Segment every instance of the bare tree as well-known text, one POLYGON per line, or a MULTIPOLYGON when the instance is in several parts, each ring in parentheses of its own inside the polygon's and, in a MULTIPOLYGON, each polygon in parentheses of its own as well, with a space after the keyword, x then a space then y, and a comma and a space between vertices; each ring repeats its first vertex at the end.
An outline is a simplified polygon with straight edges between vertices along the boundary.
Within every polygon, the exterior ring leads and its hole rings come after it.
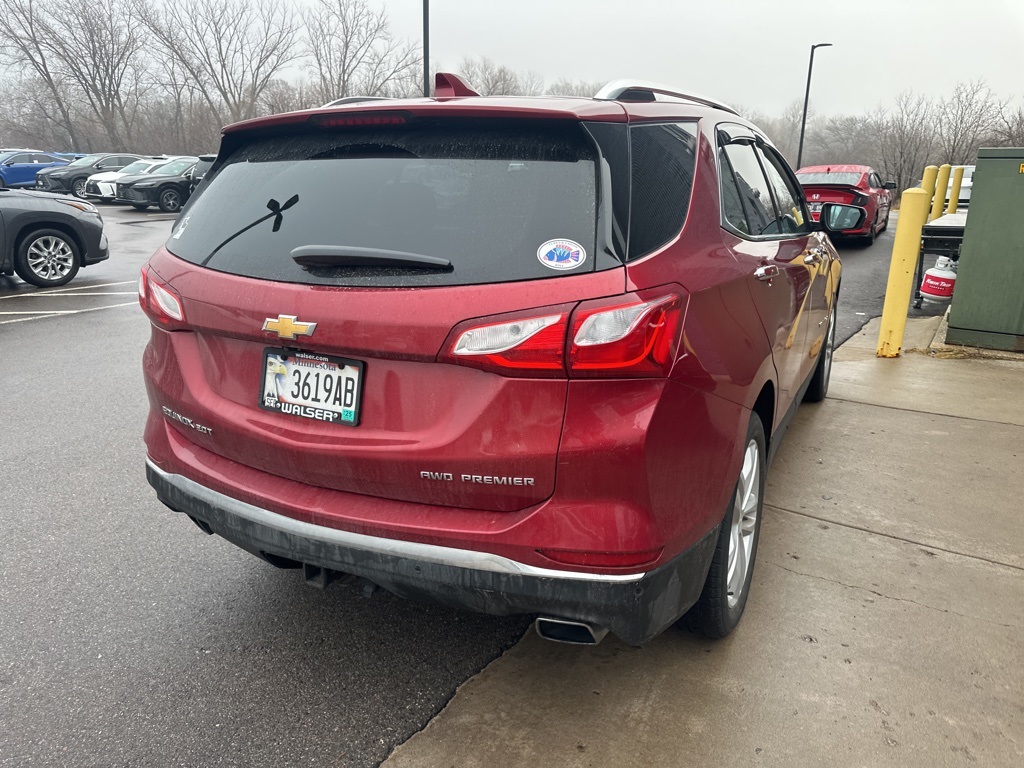
POLYGON ((843 164, 858 164, 881 168, 878 140, 881 128, 879 115, 870 113, 859 115, 843 115, 816 119, 808 128, 805 141, 805 155, 808 165, 843 164))
POLYGON ((173 60, 194 85, 222 124, 256 116, 260 99, 270 82, 280 75, 281 71, 298 57, 297 39, 299 30, 297 18, 282 0, 189 0, 158 5, 156 0, 134 0, 135 15, 150 31, 169 60, 173 60))
POLYGON ((410 75, 415 76, 422 59, 417 48, 410 43, 396 40, 391 33, 386 11, 373 8, 366 0, 317 0, 303 15, 307 31, 308 70, 312 73, 319 100, 325 102, 351 95, 404 95, 410 75))
POLYGON ((962 164, 973 162, 983 141, 993 133, 998 124, 1000 114, 1004 107, 982 80, 965 83, 958 83, 950 96, 940 102, 936 116, 936 142, 943 162, 962 164))
MULTIPOLYGON (((795 163, 798 149, 800 126, 803 108, 803 101, 795 100, 787 105, 780 117, 770 117, 757 112, 749 112, 740 107, 736 109, 762 129, 768 136, 779 151, 791 164, 795 163)), ((815 119, 813 114, 809 109, 808 118, 809 124, 815 119)))
POLYGON ((881 169, 886 177, 895 181, 899 190, 905 189, 920 180, 924 167, 935 156, 935 104, 928 98, 905 91, 897 96, 895 107, 891 111, 878 113, 881 129, 879 140, 879 149, 881 169))
POLYGON ((570 96, 591 97, 598 93, 605 83, 598 81, 572 80, 564 78, 560 78, 545 89, 546 93, 551 95, 570 96))
POLYGON ((506 66, 497 64, 486 56, 478 59, 466 58, 462 60, 459 73, 480 95, 539 95, 543 90, 543 80, 534 72, 519 73, 506 66))
POLYGON ((46 33, 44 16, 32 0, 7 0, 4 11, 0 15, 0 54, 8 62, 31 71, 35 77, 35 81, 45 91, 49 105, 42 107, 40 111, 46 120, 57 124, 74 150, 82 147, 72 104, 66 87, 52 65, 49 51, 44 41, 46 33))
POLYGON ((88 4, 75 0, 49 0, 38 5, 42 10, 38 29, 41 34, 39 47, 48 52, 52 68, 57 75, 74 86, 76 91, 88 106, 88 114, 101 128, 107 147, 112 150, 126 150, 135 143, 134 129, 142 90, 143 74, 140 52, 145 41, 139 26, 124 22, 129 12, 126 0, 92 0, 88 4))
POLYGON ((1004 146, 1024 147, 1024 108, 1020 107, 1011 112, 1008 106, 1001 107, 999 118, 994 130, 994 143, 1004 146))

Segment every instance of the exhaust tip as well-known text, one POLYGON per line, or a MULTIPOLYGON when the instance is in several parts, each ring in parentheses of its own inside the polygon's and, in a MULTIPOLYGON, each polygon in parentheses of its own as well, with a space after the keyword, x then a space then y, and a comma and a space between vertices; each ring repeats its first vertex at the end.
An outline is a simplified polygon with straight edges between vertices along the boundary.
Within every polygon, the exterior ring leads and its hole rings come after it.
POLYGON ((535 621, 536 630, 540 636, 550 641, 578 645, 597 645, 609 633, 607 629, 582 622, 545 617, 540 617, 535 621))

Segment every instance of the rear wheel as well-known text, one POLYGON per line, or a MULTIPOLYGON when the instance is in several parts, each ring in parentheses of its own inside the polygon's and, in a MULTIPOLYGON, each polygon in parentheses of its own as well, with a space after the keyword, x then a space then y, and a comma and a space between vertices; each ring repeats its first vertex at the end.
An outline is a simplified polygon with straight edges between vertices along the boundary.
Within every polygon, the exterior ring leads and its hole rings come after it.
POLYGON ((876 237, 876 233, 878 226, 878 212, 873 220, 868 233, 861 238, 861 243, 866 247, 873 245, 876 237))
POLYGON ((75 180, 72 185, 72 193, 76 198, 85 199, 86 180, 84 178, 75 180))
POLYGON ((744 447, 740 474, 728 509, 719 530, 718 540, 707 578, 699 600, 680 621, 685 627, 712 638, 720 638, 729 634, 738 624, 748 598, 760 532, 765 481, 766 441, 762 423, 757 413, 751 413, 744 447))
POLYGON ((23 240, 16 254, 14 264, 15 271, 22 280, 38 287, 54 287, 63 285, 73 279, 80 267, 80 256, 78 248, 74 241, 65 233, 55 229, 42 229, 31 233, 23 240))

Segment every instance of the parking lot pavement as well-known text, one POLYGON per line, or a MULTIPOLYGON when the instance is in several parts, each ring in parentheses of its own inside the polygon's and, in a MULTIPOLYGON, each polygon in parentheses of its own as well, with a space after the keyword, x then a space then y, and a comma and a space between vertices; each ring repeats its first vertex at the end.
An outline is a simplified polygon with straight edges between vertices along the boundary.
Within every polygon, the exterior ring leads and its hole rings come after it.
POLYGON ((125 281, 78 284, 70 283, 62 288, 0 295, 0 325, 38 320, 57 315, 71 315, 129 306, 136 303, 136 280, 125 281))
POLYGON ((769 473, 760 553, 747 613, 733 636, 713 643, 681 631, 670 631, 639 651, 613 641, 588 649, 555 646, 531 635, 463 687, 441 715, 388 759, 387 768, 503 766, 745 765, 762 767, 1024 765, 1024 669, 1020 664, 1024 608, 1024 519, 1021 515, 1024 426, 1018 416, 1024 397, 1024 361, 944 360, 917 355, 863 366, 863 355, 855 349, 836 358, 829 400, 800 410, 769 473), (942 392, 929 412, 927 390, 942 392))

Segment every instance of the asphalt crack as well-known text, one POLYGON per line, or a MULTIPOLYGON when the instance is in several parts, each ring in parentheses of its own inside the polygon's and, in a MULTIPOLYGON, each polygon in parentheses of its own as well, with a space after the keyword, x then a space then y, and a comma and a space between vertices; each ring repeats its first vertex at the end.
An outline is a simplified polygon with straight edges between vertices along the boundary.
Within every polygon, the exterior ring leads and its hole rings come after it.
POLYGON ((773 561, 770 565, 793 574, 820 580, 846 588, 865 592, 887 600, 912 604, 916 606, 970 620, 977 621, 1004 628, 1023 629, 1020 625, 1002 623, 983 618, 960 613, 944 608, 937 607, 908 598, 895 597, 867 587, 847 583, 834 579, 789 568, 773 561))

